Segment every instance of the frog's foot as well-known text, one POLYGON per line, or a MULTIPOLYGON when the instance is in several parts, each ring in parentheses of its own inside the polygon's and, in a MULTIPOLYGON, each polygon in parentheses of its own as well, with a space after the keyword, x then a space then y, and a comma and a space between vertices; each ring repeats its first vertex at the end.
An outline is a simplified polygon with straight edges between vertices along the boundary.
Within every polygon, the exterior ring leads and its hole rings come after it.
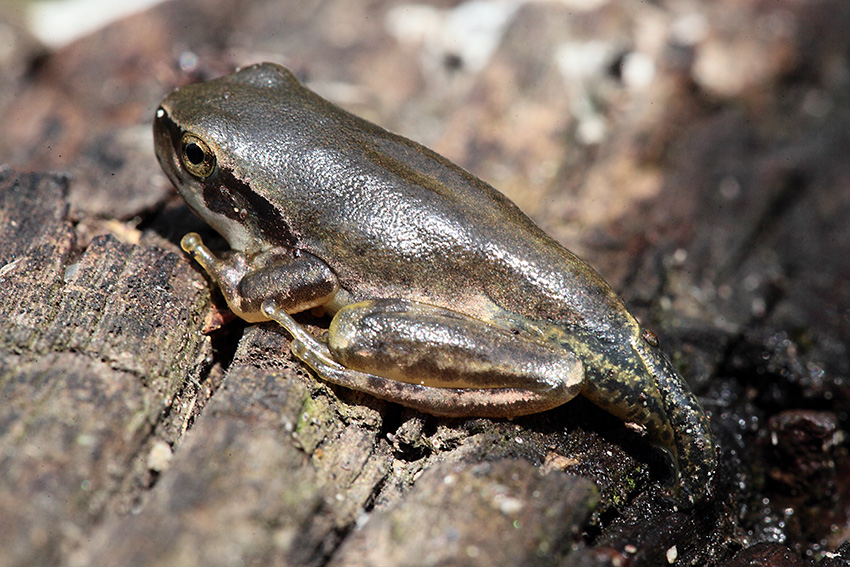
POLYGON ((675 452, 674 458, 676 465, 677 489, 679 500, 688 505, 693 505, 711 497, 713 491, 717 466, 717 449, 709 421, 701 405, 682 377, 663 353, 658 351, 654 359, 658 390, 673 432, 675 452))
POLYGON ((210 277, 222 293, 234 314, 253 323, 259 319, 249 317, 240 307, 238 297, 238 288, 241 280, 248 272, 248 267, 242 255, 234 253, 229 261, 225 261, 216 257, 213 253, 203 242, 201 236, 193 232, 183 236, 180 243, 182 249, 196 261, 210 277))
POLYGON ((594 403, 625 421, 636 423, 645 428, 652 440, 666 452, 670 458, 673 480, 672 492, 679 503, 688 508, 710 496, 717 464, 715 444, 709 422, 701 406, 682 377, 657 346, 641 339, 631 343, 629 350, 616 351, 609 359, 617 361, 617 367, 610 363, 611 371, 595 374, 587 380, 582 393, 594 403))
POLYGON ((245 270, 239 271, 234 269, 229 265, 219 260, 202 241, 201 237, 197 233, 191 232, 183 236, 180 243, 182 249, 190 255, 212 278, 217 285, 235 287, 244 274, 245 270))
POLYGON ((292 353, 311 367, 326 381, 435 415, 445 416, 510 417, 543 411, 562 404, 578 394, 585 371, 579 360, 564 351, 543 343, 517 337, 508 331, 441 308, 399 300, 380 300, 351 305, 337 312, 329 331, 329 346, 317 341, 271 299, 262 304, 263 315, 278 322, 293 336, 292 353))

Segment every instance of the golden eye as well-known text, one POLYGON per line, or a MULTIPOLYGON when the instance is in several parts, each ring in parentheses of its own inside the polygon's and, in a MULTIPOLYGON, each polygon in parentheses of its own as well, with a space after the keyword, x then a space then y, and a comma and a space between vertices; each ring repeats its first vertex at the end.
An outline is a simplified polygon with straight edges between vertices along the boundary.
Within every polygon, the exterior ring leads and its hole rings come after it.
POLYGON ((186 132, 182 137, 181 142, 182 147, 181 154, 181 160, 185 168, 194 176, 202 179, 208 177, 213 173, 216 163, 216 159, 215 155, 207 144, 195 135, 186 132))

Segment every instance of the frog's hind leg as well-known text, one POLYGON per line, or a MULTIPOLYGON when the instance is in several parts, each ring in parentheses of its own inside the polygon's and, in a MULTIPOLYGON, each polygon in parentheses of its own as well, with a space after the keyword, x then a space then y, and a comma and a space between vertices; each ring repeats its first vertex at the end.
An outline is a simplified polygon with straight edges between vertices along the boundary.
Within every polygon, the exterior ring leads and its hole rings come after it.
POLYGON ((664 354, 659 351, 652 353, 644 349, 641 355, 648 367, 652 369, 657 381, 658 391, 661 398, 673 432, 673 438, 671 446, 675 447, 675 469, 678 481, 678 494, 686 505, 694 504, 707 498, 713 494, 718 463, 717 449, 709 420, 699 402, 684 379, 664 354))
POLYGON ((580 361, 568 352, 548 344, 516 336, 509 331, 446 309, 402 300, 377 300, 347 306, 338 312, 331 324, 328 346, 316 340, 270 299, 263 304, 264 314, 282 325, 294 338, 291 348, 293 354, 311 367, 325 381, 363 392, 435 415, 446 416, 511 417, 544 411, 565 403, 579 393, 584 376, 584 368, 580 361))

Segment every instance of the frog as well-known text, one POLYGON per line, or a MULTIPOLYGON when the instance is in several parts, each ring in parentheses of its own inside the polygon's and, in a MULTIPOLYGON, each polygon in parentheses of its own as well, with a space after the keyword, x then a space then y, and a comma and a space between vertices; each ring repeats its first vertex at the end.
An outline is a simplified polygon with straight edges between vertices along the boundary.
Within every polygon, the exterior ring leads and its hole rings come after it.
POLYGON ((239 68, 230 75, 177 88, 164 98, 154 116, 154 147, 160 165, 191 210, 225 238, 231 249, 216 256, 195 232, 185 235, 180 244, 220 290, 232 312, 249 323, 275 321, 293 338, 289 350, 322 380, 440 417, 509 419, 554 409, 579 395, 640 430, 670 458, 670 493, 680 505, 691 507, 710 496, 717 466, 716 444, 707 415, 686 382, 660 347, 658 337, 639 323, 612 288, 592 267, 551 237, 497 189, 432 150, 344 110, 303 85, 292 71, 271 62, 239 68), (316 337, 292 316, 318 307, 331 317, 325 336, 316 337))

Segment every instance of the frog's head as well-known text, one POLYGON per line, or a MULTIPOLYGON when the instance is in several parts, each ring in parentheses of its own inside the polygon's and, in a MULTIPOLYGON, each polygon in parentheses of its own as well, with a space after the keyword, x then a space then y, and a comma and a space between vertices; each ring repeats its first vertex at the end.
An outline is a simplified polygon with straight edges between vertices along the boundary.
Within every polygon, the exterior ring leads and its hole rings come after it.
POLYGON ((294 141, 281 133, 297 131, 290 122, 298 120, 295 100, 306 92, 291 72, 277 65, 261 64, 245 68, 232 75, 176 89, 163 100, 155 115, 154 126, 155 151, 161 166, 193 211, 227 239, 233 249, 251 253, 270 246, 292 244, 293 236, 277 202, 269 195, 268 187, 281 185, 268 180, 268 172, 285 170, 284 160, 288 159, 287 146, 294 141))

